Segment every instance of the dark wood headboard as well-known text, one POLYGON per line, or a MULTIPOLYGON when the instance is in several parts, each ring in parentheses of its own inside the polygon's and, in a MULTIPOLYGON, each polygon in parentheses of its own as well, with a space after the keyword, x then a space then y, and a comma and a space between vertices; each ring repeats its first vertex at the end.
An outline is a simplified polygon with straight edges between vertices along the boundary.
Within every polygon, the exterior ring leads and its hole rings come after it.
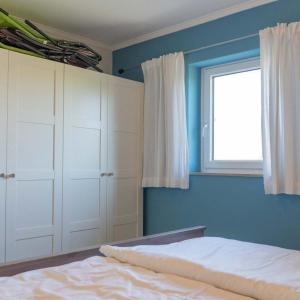
POLYGON ((111 245, 123 247, 141 245, 159 245, 168 244, 185 240, 200 237, 202 237, 206 228, 205 226, 196 226, 198 227, 193 227, 189 228, 166 232, 153 235, 150 235, 125 241, 121 241, 108 244, 111 245))

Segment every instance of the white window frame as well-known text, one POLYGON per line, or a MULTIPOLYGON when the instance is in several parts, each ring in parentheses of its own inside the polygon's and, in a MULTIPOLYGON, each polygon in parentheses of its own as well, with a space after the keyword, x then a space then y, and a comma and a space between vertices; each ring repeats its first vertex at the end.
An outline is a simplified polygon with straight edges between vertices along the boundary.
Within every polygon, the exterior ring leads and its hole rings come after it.
POLYGON ((201 135, 201 172, 204 173, 229 174, 245 174, 262 175, 262 161, 227 161, 213 160, 213 85, 213 78, 219 76, 226 75, 248 71, 260 69, 260 60, 256 58, 256 59, 241 60, 233 63, 229 63, 202 69, 201 80, 201 91, 202 89, 201 98, 201 126, 202 130, 201 135))

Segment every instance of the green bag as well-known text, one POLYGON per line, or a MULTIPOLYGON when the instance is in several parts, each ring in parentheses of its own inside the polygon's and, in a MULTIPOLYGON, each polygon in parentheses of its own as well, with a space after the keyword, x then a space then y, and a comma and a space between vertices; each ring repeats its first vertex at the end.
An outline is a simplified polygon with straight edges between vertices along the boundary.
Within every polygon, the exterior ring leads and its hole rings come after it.
POLYGON ((25 33, 26 35, 40 43, 47 44, 48 41, 41 35, 37 32, 32 29, 31 27, 24 23, 20 21, 15 17, 7 14, 7 13, 0 9, 0 27, 5 28, 11 28, 18 29, 25 33))
MULTIPOLYGON (((29 37, 40 43, 47 44, 48 41, 44 39, 44 37, 32 29, 31 27, 24 23, 18 20, 16 17, 9 15, 4 11, 0 8, 0 28, 9 28, 18 29, 20 30, 29 37)), ((0 48, 33 56, 40 57, 42 57, 36 53, 26 50, 11 46, 5 44, 0 42, 0 48)))
POLYGON ((0 47, 9 50, 29 55, 43 58, 65 63, 84 68, 91 68, 97 71, 102 72, 98 65, 102 58, 101 55, 85 44, 80 42, 76 42, 56 39, 49 36, 28 20, 22 21, 15 17, 10 15, 4 10, 0 8, 0 47))

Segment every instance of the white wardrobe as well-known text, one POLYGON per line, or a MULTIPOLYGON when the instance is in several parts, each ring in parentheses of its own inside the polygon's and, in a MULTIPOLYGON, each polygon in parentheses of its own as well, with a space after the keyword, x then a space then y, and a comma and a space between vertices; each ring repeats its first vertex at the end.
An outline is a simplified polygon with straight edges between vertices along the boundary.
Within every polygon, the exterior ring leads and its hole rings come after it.
POLYGON ((0 49, 0 264, 14 261, 54 255, 99 246, 101 243, 135 237, 142 234, 141 144, 143 100, 143 84, 79 68, 16 53, 0 49))

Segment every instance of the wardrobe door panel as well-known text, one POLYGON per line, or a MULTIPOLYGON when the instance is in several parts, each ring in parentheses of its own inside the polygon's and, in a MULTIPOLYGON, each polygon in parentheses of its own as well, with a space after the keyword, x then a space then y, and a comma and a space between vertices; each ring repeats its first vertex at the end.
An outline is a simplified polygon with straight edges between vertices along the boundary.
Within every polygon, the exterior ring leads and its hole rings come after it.
POLYGON ((106 171, 107 161, 107 107, 106 84, 101 74, 92 71, 80 69, 75 67, 66 66, 65 71, 65 98, 64 121, 64 198, 64 229, 63 248, 66 252, 90 247, 97 246, 106 240, 106 177, 100 175, 106 171))
POLYGON ((7 125, 7 93, 8 71, 8 52, 4 50, 0 49, 0 264, 5 263, 5 219, 6 185, 6 181, 4 177, 6 173, 6 147, 7 125))
POLYGON ((108 199, 109 225, 108 235, 110 240, 114 241, 132 238, 142 234, 142 212, 141 167, 141 142, 142 122, 141 118, 142 114, 143 85, 138 83, 120 79, 114 78, 109 80, 109 94, 108 115, 109 119, 108 148, 108 171, 112 175, 108 177, 108 191, 107 195, 108 199))
POLYGON ((62 143, 63 91, 63 65, 58 63, 10 52, 9 56, 8 137, 7 173, 11 175, 7 180, 7 210, 6 243, 7 261, 18 260, 51 255, 61 252, 61 216, 62 194, 62 143))

